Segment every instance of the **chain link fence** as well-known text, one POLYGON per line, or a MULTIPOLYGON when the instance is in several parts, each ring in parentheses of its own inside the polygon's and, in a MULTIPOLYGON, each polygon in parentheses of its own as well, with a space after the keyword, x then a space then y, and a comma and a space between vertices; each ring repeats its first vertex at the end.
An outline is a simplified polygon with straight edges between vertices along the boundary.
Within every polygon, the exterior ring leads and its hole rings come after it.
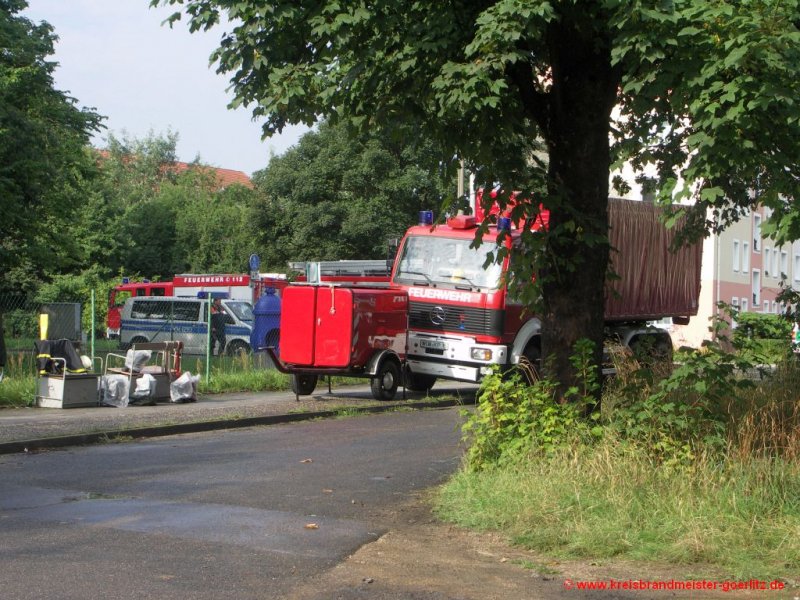
MULTIPOLYGON (((0 294, 0 312, 6 352, 33 352, 34 342, 44 332, 47 339, 68 339, 79 344, 85 344, 87 340, 86 330, 82 322, 84 309, 87 305, 87 298, 64 298, 57 302, 43 302, 20 294, 0 294), (41 320, 39 315, 47 315, 47 331, 43 332, 40 328, 41 320)), ((92 316, 89 308, 89 314, 85 315, 91 322, 92 316)))
MULTIPOLYGON (((137 313, 140 330, 133 330, 122 336, 106 337, 114 319, 118 333, 121 304, 115 308, 107 306, 108 298, 89 293, 84 296, 63 294, 56 301, 50 302, 21 294, 0 293, 0 331, 2 335, 0 343, 0 367, 9 364, 13 359, 19 362, 34 356, 36 340, 43 339, 69 339, 79 352, 92 358, 103 357, 109 352, 125 351, 131 343, 156 341, 179 340, 184 342, 184 354, 191 355, 194 360, 220 354, 223 346, 226 355, 231 358, 250 353, 250 328, 253 318, 252 309, 242 303, 231 303, 226 306, 225 344, 214 343, 214 337, 208 334, 209 317, 207 300, 203 301, 180 298, 146 298, 154 311, 163 304, 168 307, 159 320, 147 320, 137 313), (194 311, 190 322, 178 312, 185 309, 194 311), (116 313, 116 318, 109 320, 109 312, 116 313), (43 325, 42 315, 46 315, 46 326, 43 325)), ((277 333, 269 332, 272 336, 277 338, 277 333)))

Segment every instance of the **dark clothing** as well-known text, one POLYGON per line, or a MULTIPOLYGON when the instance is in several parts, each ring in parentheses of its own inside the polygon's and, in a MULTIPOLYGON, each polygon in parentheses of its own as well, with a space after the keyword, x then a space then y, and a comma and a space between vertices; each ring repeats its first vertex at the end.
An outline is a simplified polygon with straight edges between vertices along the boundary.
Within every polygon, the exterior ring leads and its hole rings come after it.
POLYGON ((71 340, 65 339, 57 340, 37 340, 34 342, 37 355, 37 365, 40 375, 62 374, 65 366, 67 373, 85 373, 86 371, 79 355, 75 349, 71 340), (64 359, 64 362, 52 360, 58 358, 64 359))
POLYGON ((218 343, 219 347, 218 353, 222 354, 224 350, 226 341, 225 327, 226 319, 226 312, 220 307, 212 306, 211 323, 212 332, 211 333, 211 353, 214 354, 215 347, 218 343))

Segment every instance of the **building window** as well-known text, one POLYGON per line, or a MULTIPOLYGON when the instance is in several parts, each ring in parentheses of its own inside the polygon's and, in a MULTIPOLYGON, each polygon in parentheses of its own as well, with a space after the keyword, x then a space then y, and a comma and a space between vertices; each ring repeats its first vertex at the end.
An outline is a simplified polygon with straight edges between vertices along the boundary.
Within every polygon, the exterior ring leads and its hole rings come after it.
POLYGON ((780 258, 780 273, 781 279, 787 278, 788 274, 788 255, 786 251, 781 251, 780 258))
POLYGON ((760 252, 761 248, 761 216, 758 214, 753 214, 753 252, 760 252))
POLYGON ((767 277, 769 276, 771 260, 771 252, 769 248, 764 248, 764 258, 763 262, 764 276, 767 277))
POLYGON ((742 247, 742 273, 748 273, 750 268, 750 246, 748 242, 743 242, 742 247))
POLYGON ((742 298, 741 301, 741 305, 740 312, 747 312, 748 310, 748 302, 746 298, 742 298))
POLYGON ((739 272, 740 268, 740 243, 738 239, 733 239, 733 251, 732 258, 733 262, 732 264, 732 268, 734 272, 739 272))
POLYGON ((794 255, 793 260, 793 277, 794 281, 800 281, 800 255, 794 255))
POLYGON ((754 307, 760 305, 761 279, 761 272, 755 268, 752 273, 752 304, 754 307))
POLYGON ((778 265, 779 255, 777 249, 773 249, 772 258, 772 267, 771 269, 772 277, 776 279, 778 278, 778 265))

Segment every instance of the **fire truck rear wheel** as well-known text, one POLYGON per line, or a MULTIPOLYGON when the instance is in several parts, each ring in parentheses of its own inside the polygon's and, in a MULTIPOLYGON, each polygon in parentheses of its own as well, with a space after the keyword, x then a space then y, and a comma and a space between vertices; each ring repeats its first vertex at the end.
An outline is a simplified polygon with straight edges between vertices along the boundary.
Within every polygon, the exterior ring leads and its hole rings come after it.
POLYGON ((374 398, 378 400, 390 400, 394 398, 400 379, 400 367, 396 361, 392 360, 386 360, 380 366, 375 376, 371 380, 371 389, 374 398))
POLYGON ((293 374, 291 377, 291 388, 294 393, 298 395, 309 395, 313 393, 317 384, 318 376, 311 374, 293 374))
POLYGON ((426 392, 430 390, 436 382, 437 378, 436 376, 421 374, 416 374, 409 371, 406 377, 406 386, 409 390, 417 392, 426 392))

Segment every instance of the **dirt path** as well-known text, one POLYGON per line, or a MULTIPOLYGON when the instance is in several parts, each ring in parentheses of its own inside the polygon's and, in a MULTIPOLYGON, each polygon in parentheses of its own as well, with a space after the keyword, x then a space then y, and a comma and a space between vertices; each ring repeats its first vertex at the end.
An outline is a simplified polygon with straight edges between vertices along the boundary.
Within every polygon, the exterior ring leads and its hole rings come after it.
POLYGON ((361 548, 347 560, 321 576, 303 583, 292 596, 291 600, 352 600, 368 598, 372 600, 408 599, 421 600, 455 600, 618 599, 760 598, 800 600, 800 589, 777 591, 736 590, 723 592, 721 577, 716 591, 628 590, 623 589, 592 591, 577 589, 584 582, 633 582, 662 582, 691 580, 702 583, 702 578, 688 574, 699 571, 697 567, 683 569, 649 564, 645 565, 618 561, 600 564, 574 561, 553 561, 509 545, 497 535, 475 532, 439 522, 431 513, 426 502, 420 499, 385 515, 391 531, 378 540, 361 548))

